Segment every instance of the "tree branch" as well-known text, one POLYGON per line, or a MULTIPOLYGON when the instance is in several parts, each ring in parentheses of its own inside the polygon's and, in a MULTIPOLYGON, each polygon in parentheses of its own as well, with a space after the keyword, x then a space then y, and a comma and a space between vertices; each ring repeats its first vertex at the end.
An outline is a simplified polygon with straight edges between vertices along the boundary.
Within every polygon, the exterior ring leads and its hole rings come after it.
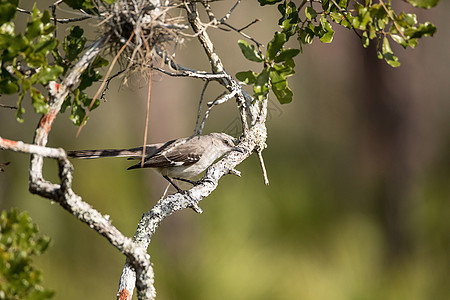
MULTIPOLYGON (((243 133, 238 146, 244 153, 230 153, 208 169, 205 176, 198 185, 183 193, 177 193, 161 199, 150 211, 145 214, 139 223, 137 230, 133 238, 133 242, 143 249, 147 249, 153 235, 163 220, 177 211, 187 208, 197 208, 200 201, 208 196, 217 188, 220 178, 227 174, 241 174, 234 169, 256 149, 262 151, 266 146, 265 142, 267 137, 265 124, 267 113, 267 98, 261 102, 255 101, 251 97, 234 78, 224 71, 222 61, 215 51, 214 46, 201 22, 198 17, 195 3, 189 3, 186 7, 190 24, 203 47, 210 62, 213 73, 221 76, 213 77, 230 92, 225 97, 221 97, 217 104, 222 101, 226 101, 232 97, 236 98, 240 113, 243 129, 243 133), (250 118, 252 127, 250 129, 247 121, 247 114, 250 118)), ((126 291, 132 293, 136 279, 131 262, 127 258, 119 283, 119 293, 126 291)), ((183 74, 163 71, 166 75, 193 77, 211 80, 212 76, 203 73, 200 77, 198 72, 191 70, 181 70, 183 74)), ((162 56, 167 64, 171 65, 175 63, 169 58, 162 56)), ((130 297, 125 299, 131 299, 132 294, 126 294, 130 297)), ((215 104, 215 100, 210 107, 215 104)))
POLYGON ((72 189, 72 178, 73 168, 64 150, 60 148, 52 148, 5 139, 0 136, 0 148, 6 150, 31 154, 37 156, 56 159, 58 161, 60 184, 51 183, 42 179, 39 182, 30 182, 30 188, 33 192, 58 203, 73 215, 103 236, 122 253, 128 258, 139 275, 138 286, 141 291, 145 291, 149 295, 154 294, 153 281, 153 272, 150 263, 148 254, 141 248, 136 246, 131 239, 125 236, 115 227, 111 223, 109 216, 103 215, 87 203, 82 201, 81 197, 75 194, 72 189))
POLYGON ((71 186, 73 169, 63 149, 54 149, 45 147, 52 124, 62 105, 70 89, 78 83, 83 72, 97 56, 108 39, 108 36, 102 36, 85 53, 65 78, 58 86, 55 94, 50 93, 48 113, 41 118, 36 129, 33 146, 19 142, 15 142, 4 139, 0 140, 2 148, 20 152, 31 153, 29 176, 29 188, 30 192, 55 201, 67 210, 73 215, 103 236, 113 245, 127 257, 137 274, 137 285, 139 299, 153 299, 156 295, 153 283, 153 270, 149 260, 149 256, 144 249, 135 246, 133 242, 112 225, 107 217, 102 215, 74 193, 71 186), (46 181, 42 176, 43 156, 58 159, 60 179, 60 184, 56 184, 46 181))
MULTIPOLYGON (((51 20, 58 23, 65 24, 71 23, 73 22, 77 22, 92 18, 94 16, 88 15, 84 15, 84 16, 73 18, 59 18, 51 17, 51 20)), ((18 7, 16 11, 30 15, 31 15, 32 12, 18 7)))

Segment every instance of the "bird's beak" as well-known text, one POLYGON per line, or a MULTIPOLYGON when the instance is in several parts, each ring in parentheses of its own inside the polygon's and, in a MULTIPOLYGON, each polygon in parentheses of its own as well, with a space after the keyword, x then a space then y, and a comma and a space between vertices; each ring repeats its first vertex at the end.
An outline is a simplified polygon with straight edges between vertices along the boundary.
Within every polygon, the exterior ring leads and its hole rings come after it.
POLYGON ((245 153, 244 152, 241 148, 234 146, 236 147, 232 147, 232 151, 236 151, 241 153, 245 153))

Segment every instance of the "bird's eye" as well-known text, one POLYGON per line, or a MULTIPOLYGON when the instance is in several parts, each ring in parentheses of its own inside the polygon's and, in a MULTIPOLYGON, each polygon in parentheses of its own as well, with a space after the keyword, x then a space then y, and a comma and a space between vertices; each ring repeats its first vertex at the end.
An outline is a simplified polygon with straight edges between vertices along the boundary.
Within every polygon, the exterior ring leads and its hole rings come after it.
POLYGON ((224 139, 223 142, 225 145, 230 146, 230 142, 228 140, 224 139))

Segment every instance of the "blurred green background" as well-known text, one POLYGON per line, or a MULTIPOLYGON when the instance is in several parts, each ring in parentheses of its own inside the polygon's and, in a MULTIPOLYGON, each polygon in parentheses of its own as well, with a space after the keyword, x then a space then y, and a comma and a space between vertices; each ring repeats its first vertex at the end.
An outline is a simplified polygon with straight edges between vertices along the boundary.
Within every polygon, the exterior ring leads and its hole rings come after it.
MULTIPOLYGON (((271 186, 264 186, 259 164, 254 155, 239 166, 243 178, 226 176, 212 195, 200 203, 204 213, 199 215, 190 210, 179 212, 163 222, 149 248, 155 271, 158 299, 450 299, 450 99, 449 62, 450 36, 449 1, 441 1, 437 7, 429 11, 419 10, 395 0, 397 7, 417 14, 420 22, 431 21, 439 28, 435 37, 422 39, 415 50, 396 49, 402 65, 395 70, 377 58, 374 48, 363 49, 356 35, 348 30, 337 30, 334 42, 328 46, 316 41, 296 58, 297 74, 288 81, 294 92, 294 103, 282 106, 272 99, 269 106, 268 148, 263 152, 271 186)), ((35 262, 43 271, 45 287, 56 290, 55 299, 113 299, 125 258, 104 239, 79 222, 56 204, 28 193, 28 155, 1 150, 0 162, 11 162, 4 173, 0 173, 0 209, 16 207, 28 211, 43 233, 52 237, 52 247, 35 262)), ((166 181, 149 170, 125 170, 131 163, 120 159, 73 161, 75 169, 74 190, 95 208, 111 216, 113 223, 128 236, 133 235, 141 215, 152 207, 166 187, 166 181)), ((49 146, 73 149, 117 148, 139 146, 143 141, 147 87, 146 81, 135 74, 126 87, 114 80, 106 95, 107 101, 90 114, 90 119, 78 138, 67 113, 59 115, 50 135, 49 146)), ((202 82, 179 78, 171 78, 155 73, 150 114, 149 142, 158 142, 192 134, 202 82)), ((266 42, 273 36, 278 18, 275 7, 259 7, 256 1, 243 1, 229 21, 239 28, 255 18, 263 19, 247 31, 259 41, 266 42)), ((210 33, 229 73, 260 67, 243 59, 237 44, 238 35, 213 29, 210 33)), ((17 123, 12 110, 0 109, 0 137, 31 142, 38 118, 28 105, 24 124, 17 123)), ((224 131, 235 135, 240 128, 235 104, 231 101, 212 111, 205 132, 224 131)), ((194 38, 188 38, 177 54, 178 63, 188 67, 209 70, 203 51, 194 38)), ((46 160, 44 173, 47 179, 57 179, 57 168, 54 161, 46 160)), ((232 1, 213 3, 218 16, 225 14, 232 1)), ((213 83, 206 96, 209 102, 223 90, 213 83)), ((1 97, 2 104, 14 105, 17 99, 1 97)), ((51 1, 39 1, 39 7, 44 10, 51 1)), ((66 12, 58 10, 58 17, 67 16, 66 12)), ((26 9, 33 4, 22 1, 26 9)), ((95 36, 95 26, 88 25, 95 36)))

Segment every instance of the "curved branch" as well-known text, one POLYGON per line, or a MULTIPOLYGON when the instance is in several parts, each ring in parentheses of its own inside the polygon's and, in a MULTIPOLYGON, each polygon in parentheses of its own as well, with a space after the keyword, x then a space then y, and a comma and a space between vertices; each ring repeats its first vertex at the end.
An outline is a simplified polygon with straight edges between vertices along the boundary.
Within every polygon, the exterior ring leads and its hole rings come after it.
POLYGON ((73 168, 64 150, 60 148, 52 148, 5 139, 0 136, 0 148, 6 150, 11 150, 17 152, 27 153, 38 156, 56 159, 58 161, 60 184, 55 184, 43 180, 36 182, 30 183, 30 189, 32 184, 34 192, 44 197, 55 201, 73 215, 103 236, 122 253, 127 256, 131 263, 138 272, 139 275, 138 286, 141 291, 144 291, 149 298, 154 295, 153 280, 153 272, 150 264, 149 257, 145 250, 135 245, 132 240, 121 233, 116 227, 112 225, 109 216, 105 216, 92 207, 72 191, 72 178, 73 168))
POLYGON ((29 188, 30 192, 55 201, 77 218, 102 235, 113 245, 127 257, 137 274, 137 286, 140 299, 153 299, 155 295, 153 270, 150 263, 149 256, 143 248, 136 247, 134 243, 111 224, 109 217, 104 216, 85 202, 72 189, 72 177, 73 169, 63 149, 54 149, 46 147, 49 132, 58 113, 70 89, 78 83, 83 72, 97 56, 105 44, 109 37, 102 35, 86 52, 65 78, 61 84, 53 84, 57 89, 55 94, 50 94, 48 113, 42 116, 35 132, 34 145, 29 145, 0 138, 0 144, 1 148, 27 153, 31 153, 29 176, 29 188), (45 180, 42 175, 43 157, 50 157, 58 160, 60 180, 60 184, 55 184, 45 180))

